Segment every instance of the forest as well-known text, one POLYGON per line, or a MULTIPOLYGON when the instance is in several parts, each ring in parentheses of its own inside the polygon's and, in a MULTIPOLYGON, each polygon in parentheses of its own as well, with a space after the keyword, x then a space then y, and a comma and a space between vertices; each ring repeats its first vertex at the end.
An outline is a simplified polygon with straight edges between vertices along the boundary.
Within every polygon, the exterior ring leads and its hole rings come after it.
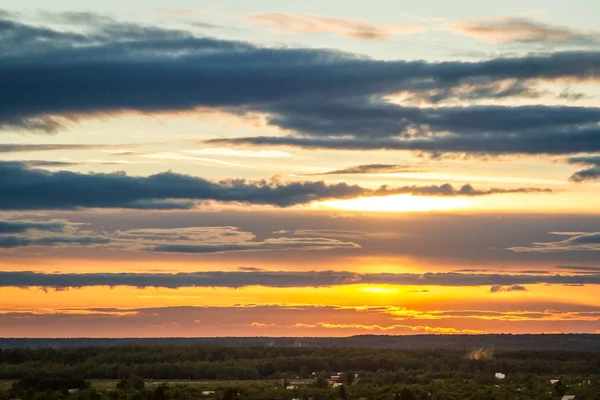
POLYGON ((285 347, 364 347, 410 349, 420 348, 437 349, 472 349, 492 347, 505 350, 549 350, 556 349, 567 350, 600 351, 600 335, 596 334, 492 334, 470 335, 430 335, 359 335, 346 337, 219 337, 181 338, 39 338, 0 338, 0 348, 53 348, 76 347, 107 347, 141 345, 152 346, 163 346, 167 345, 226 346, 260 347, 264 346, 285 347))
POLYGON ((388 349, 332 347, 263 347, 176 345, 122 345, 114 347, 28 348, 2 348, 0 356, 0 400, 17 399, 111 399, 160 400, 165 399, 250 400, 254 399, 275 400, 357 400, 364 398, 371 400, 518 399, 559 399, 566 394, 576 394, 578 399, 600 399, 600 352, 555 350, 500 350, 492 348, 470 350, 448 349, 388 349), (339 375, 341 385, 331 386, 330 377, 339 375), (496 377, 497 372, 503 374, 502 380, 496 377))

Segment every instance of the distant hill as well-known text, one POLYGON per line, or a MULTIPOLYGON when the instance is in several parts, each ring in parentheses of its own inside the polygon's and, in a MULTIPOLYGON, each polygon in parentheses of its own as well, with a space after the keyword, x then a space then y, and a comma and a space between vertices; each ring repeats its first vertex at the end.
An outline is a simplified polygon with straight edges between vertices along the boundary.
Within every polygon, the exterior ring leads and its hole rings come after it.
POLYGON ((357 347, 411 349, 467 349, 494 348, 500 350, 565 350, 600 351, 600 334, 560 334, 520 335, 502 334, 500 335, 420 335, 400 336, 378 335, 362 335, 342 338, 328 337, 301 338, 295 337, 226 337, 204 338, 78 338, 70 339, 20 338, 0 338, 0 348, 55 348, 78 347, 107 347, 131 345, 161 345, 236 346, 269 347, 357 347))

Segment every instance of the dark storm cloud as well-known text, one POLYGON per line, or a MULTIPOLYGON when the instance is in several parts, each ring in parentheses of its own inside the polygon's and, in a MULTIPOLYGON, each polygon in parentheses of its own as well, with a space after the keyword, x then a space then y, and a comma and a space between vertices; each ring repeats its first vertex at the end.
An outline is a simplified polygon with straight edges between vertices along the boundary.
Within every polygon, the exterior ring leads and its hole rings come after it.
POLYGON ((27 271, 2 271, 0 275, 0 287, 46 287, 60 289, 99 286, 163 287, 168 288, 191 287, 226 287, 235 288, 251 286, 260 286, 281 288, 290 287, 320 287, 359 284, 380 284, 430 286, 490 286, 492 292, 505 291, 522 291, 527 289, 522 285, 531 284, 600 284, 600 275, 521 275, 499 274, 468 274, 446 273, 406 274, 381 273, 377 274, 363 274, 345 271, 214 271, 169 274, 165 273, 72 273, 50 274, 27 271))
POLYGON ((383 96, 401 91, 416 94, 435 92, 434 101, 457 96, 453 88, 470 87, 475 98, 526 95, 530 80, 595 79, 600 78, 600 52, 569 52, 542 54, 475 62, 382 61, 329 50, 256 47, 248 43, 195 37, 188 32, 117 23, 99 23, 86 35, 29 26, 12 20, 3 20, 0 33, 9 39, 0 46, 0 92, 5 100, 0 110, 0 125, 20 129, 54 131, 60 127, 60 116, 75 118, 86 115, 113 113, 131 110, 143 112, 166 112, 192 110, 199 106, 216 107, 239 113, 256 111, 268 113, 270 124, 293 130, 295 136, 284 138, 245 138, 240 142, 351 149, 400 149, 434 151, 536 153, 570 153, 600 149, 598 126, 600 111, 594 108, 556 107, 481 107, 424 109, 398 106, 384 101, 383 96), (498 83, 508 80, 513 83, 510 90, 499 90, 498 83))
POLYGON ((387 174, 391 173, 414 172, 420 171, 420 170, 410 165, 386 164, 368 164, 366 165, 361 165, 344 168, 342 169, 329 171, 317 174, 310 174, 313 175, 334 175, 357 174, 387 174))
POLYGON ((52 232, 62 232, 66 227, 66 223, 56 222, 44 222, 22 221, 0 221, 0 234, 11 234, 24 233, 30 230, 36 230, 52 232))
POLYGON ((588 156, 573 157, 569 159, 569 163, 573 164, 577 164, 586 165, 590 167, 583 170, 578 171, 571 176, 570 180, 574 182, 595 181, 600 180, 600 155, 592 155, 588 156))
POLYGON ((384 186, 377 189, 370 189, 344 183, 328 184, 322 181, 312 182, 303 181, 282 183, 263 181, 249 181, 241 179, 217 181, 210 181, 203 178, 169 172, 144 177, 115 173, 106 174, 96 173, 85 174, 67 171, 52 172, 34 168, 28 168, 26 164, 15 162, 0 162, 0 210, 70 209, 81 208, 100 208, 183 209, 193 207, 191 200, 211 200, 225 202, 238 202, 286 207, 320 200, 353 198, 361 196, 385 196, 399 194, 408 194, 430 196, 482 196, 509 193, 531 193, 550 192, 549 189, 530 188, 477 190, 467 184, 458 189, 448 184, 441 185, 392 187, 384 186))

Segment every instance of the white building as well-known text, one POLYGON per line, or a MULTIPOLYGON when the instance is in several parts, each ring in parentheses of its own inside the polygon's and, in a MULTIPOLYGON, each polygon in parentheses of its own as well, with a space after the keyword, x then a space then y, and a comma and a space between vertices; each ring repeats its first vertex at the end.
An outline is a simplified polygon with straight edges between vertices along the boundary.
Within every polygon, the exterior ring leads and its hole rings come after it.
POLYGON ((500 379, 505 379, 506 375, 502 373, 496 373, 495 376, 495 378, 500 379))

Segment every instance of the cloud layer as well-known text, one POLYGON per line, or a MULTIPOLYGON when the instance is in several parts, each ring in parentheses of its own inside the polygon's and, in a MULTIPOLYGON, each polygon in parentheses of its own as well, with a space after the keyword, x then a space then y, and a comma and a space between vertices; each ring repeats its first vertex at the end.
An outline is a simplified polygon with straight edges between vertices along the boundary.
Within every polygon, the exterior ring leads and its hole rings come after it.
POLYGON ((536 275, 530 274, 432 273, 419 274, 415 273, 388 273, 364 274, 345 271, 213 271, 183 273, 62 273, 52 274, 27 271, 13 272, 4 270, 0 274, 0 287, 43 287, 59 289, 95 286, 118 286, 171 288, 192 287, 222 287, 237 288, 251 286, 260 286, 280 288, 293 287, 323 287, 356 284, 430 286, 490 286, 490 292, 526 291, 523 285, 540 284, 566 284, 571 285, 600 284, 600 274, 552 275, 542 274, 536 275))
POLYGON ((308 237, 275 237, 258 240, 253 233, 241 231, 236 227, 229 226, 213 227, 197 227, 165 229, 136 229, 97 233, 92 231, 81 229, 74 225, 69 225, 69 231, 59 236, 55 232, 64 231, 67 224, 11 221, 12 222, 0 222, 0 249, 34 246, 49 246, 102 245, 108 249, 116 250, 198 254, 219 253, 242 251, 297 250, 309 251, 339 249, 360 249, 358 244, 333 238, 321 237, 313 234, 308 237))
POLYGON ((97 21, 86 34, 30 26, 11 19, 1 23, 0 72, 5 78, 0 85, 0 91, 9 101, 0 112, 0 126, 10 129, 54 131, 60 128, 62 119, 76 120, 85 116, 116 114, 126 111, 157 113, 194 110, 199 107, 212 107, 240 114, 251 112, 267 113, 269 124, 291 131, 289 136, 233 139, 220 142, 340 149, 391 149, 439 152, 565 154, 600 150, 598 127, 600 112, 595 108, 544 106, 503 107, 499 106, 418 108, 390 103, 388 96, 400 92, 419 97, 427 93, 430 102, 440 102, 447 98, 494 99, 532 94, 531 86, 539 82, 597 80, 600 76, 600 57, 598 52, 560 52, 474 62, 380 61, 352 54, 326 50, 257 47, 248 43, 195 37, 189 32, 97 21), (497 86, 507 82, 511 83, 503 88, 497 86))
POLYGON ((0 191, 4 194, 0 198, 0 210, 72 209, 83 208, 187 209, 193 207, 193 200, 209 200, 223 202, 236 202, 284 207, 299 205, 321 200, 354 198, 361 196, 384 196, 400 194, 409 194, 427 196, 481 196, 508 193, 531 193, 550 192, 550 189, 527 188, 478 190, 469 185, 456 189, 448 184, 441 185, 392 187, 383 186, 377 189, 370 189, 344 183, 328 184, 322 181, 313 182, 301 181, 296 182, 250 181, 239 179, 212 181, 198 177, 167 172, 145 177, 129 176, 124 173, 101 174, 97 173, 87 174, 65 171, 52 172, 29 167, 25 164, 16 162, 0 162, 0 191))

